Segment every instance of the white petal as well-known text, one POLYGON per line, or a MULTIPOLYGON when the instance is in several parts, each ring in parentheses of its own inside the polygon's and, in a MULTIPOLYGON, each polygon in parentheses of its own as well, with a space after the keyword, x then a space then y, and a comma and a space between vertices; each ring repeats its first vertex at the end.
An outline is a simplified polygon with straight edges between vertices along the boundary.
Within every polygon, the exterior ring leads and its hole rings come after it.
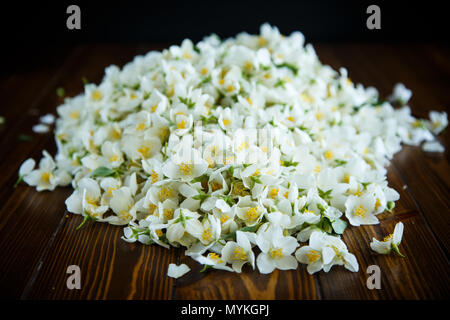
POLYGON ((30 158, 25 161, 24 161, 19 169, 19 176, 24 176, 28 174, 34 169, 35 165, 35 160, 30 158))
POLYGON ((400 223, 397 223, 394 229, 393 238, 393 243, 397 245, 399 245, 402 239, 403 234, 404 226, 402 222, 398 222, 400 223))
POLYGON ((178 278, 189 272, 191 270, 186 264, 182 264, 178 266, 172 263, 169 265, 167 276, 174 278, 178 278))
POLYGON ((262 274, 267 274, 273 272, 275 268, 275 265, 273 264, 273 260, 269 258, 268 254, 264 253, 260 253, 257 258, 256 263, 259 270, 262 274))

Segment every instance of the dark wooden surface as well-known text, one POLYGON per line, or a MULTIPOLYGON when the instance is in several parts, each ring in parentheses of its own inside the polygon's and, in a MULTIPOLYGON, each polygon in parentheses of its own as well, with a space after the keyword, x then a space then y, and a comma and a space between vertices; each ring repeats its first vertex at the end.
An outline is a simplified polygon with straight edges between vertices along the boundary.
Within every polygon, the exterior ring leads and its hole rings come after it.
MULTIPOLYGON (((449 129, 439 138, 446 147, 445 154, 426 154, 418 148, 406 147, 397 155, 389 168, 389 183, 402 195, 393 214, 384 214, 378 226, 351 227, 344 233, 344 240, 360 262, 359 273, 351 273, 340 267, 334 267, 329 273, 307 274, 304 264, 294 271, 276 271, 270 275, 263 275, 245 268, 241 275, 218 271, 199 273, 200 266, 184 256, 181 250, 127 243, 120 239, 123 228, 99 223, 89 224, 79 230, 74 230, 83 218, 66 213, 64 201, 71 191, 69 187, 39 194, 32 188, 22 184, 16 190, 12 187, 17 177, 17 171, 22 161, 30 157, 38 159, 43 148, 54 154, 55 146, 52 134, 38 135, 32 133, 31 128, 42 114, 54 111, 60 101, 56 94, 57 87, 63 87, 67 95, 72 96, 82 92, 82 76, 97 83, 101 80, 105 66, 112 64, 122 65, 137 55, 163 46, 141 45, 87 45, 74 48, 51 49, 43 60, 35 61, 33 57, 18 64, 13 72, 2 73, 0 79, 0 114, 7 120, 0 128, 0 297, 21 299, 424 299, 449 298, 450 285, 448 256, 450 247, 449 190, 449 129), (377 255, 368 248, 373 236, 380 238, 392 231, 395 224, 400 221, 404 222, 405 230, 401 250, 407 257, 377 255), (369 290, 366 286, 366 267, 373 264, 380 265, 382 290, 369 290), (78 265, 81 269, 82 290, 69 290, 66 286, 68 265, 78 265), (166 277, 168 263, 183 263, 191 266, 192 272, 177 280, 166 277), (20 134, 32 135, 34 139, 30 142, 17 140, 20 134)), ((353 81, 378 88, 383 96, 389 95, 395 82, 403 82, 414 94, 410 103, 415 116, 426 117, 429 110, 450 110, 450 49, 433 45, 391 45, 347 44, 339 45, 317 44, 316 49, 320 59, 336 68, 343 66, 347 68, 353 81)))

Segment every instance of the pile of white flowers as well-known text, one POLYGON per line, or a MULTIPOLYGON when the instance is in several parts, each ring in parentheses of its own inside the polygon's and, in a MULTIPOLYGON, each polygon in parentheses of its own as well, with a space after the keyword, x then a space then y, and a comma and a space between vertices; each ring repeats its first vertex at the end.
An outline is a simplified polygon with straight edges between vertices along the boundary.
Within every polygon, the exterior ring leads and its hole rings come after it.
MULTIPOLYGON (((296 269, 299 262, 308 265, 307 270, 311 273, 341 265, 354 272, 358 270, 357 260, 340 237, 348 225, 357 226, 379 223, 377 215, 393 208, 400 195, 388 186, 385 168, 402 143, 418 145, 424 141, 430 142, 447 124, 447 114, 432 112, 429 120, 416 120, 407 104, 412 93, 402 85, 397 86, 389 101, 380 101, 376 89, 353 84, 343 67, 338 72, 320 62, 312 46, 304 44, 304 37, 299 31, 283 37, 277 28, 264 24, 259 35, 240 34, 224 41, 213 35, 194 45, 189 39, 160 53, 153 51, 143 56, 138 56, 121 70, 116 66, 109 66, 100 85, 86 84, 84 94, 66 100, 58 107, 55 134, 58 151, 54 160, 46 151, 36 170, 34 160, 29 159, 20 167, 19 178, 40 191, 71 184, 75 191, 66 201, 67 211, 84 216, 83 224, 89 220, 127 226, 124 230, 124 241, 186 248, 185 254, 209 268, 240 272, 245 263, 265 274, 276 269, 296 269)), ((381 242, 374 240, 373 249, 387 254, 400 243, 403 224, 400 231, 381 242)))

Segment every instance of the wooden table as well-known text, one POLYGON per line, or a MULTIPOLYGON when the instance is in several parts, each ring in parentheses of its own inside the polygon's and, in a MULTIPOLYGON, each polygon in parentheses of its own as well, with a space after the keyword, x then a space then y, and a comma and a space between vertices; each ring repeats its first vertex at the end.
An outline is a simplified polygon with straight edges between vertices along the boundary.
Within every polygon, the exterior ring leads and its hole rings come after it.
MULTIPOLYGON (((111 64, 122 65, 137 55, 164 46, 146 45, 84 45, 73 48, 55 48, 38 57, 31 54, 15 66, 9 65, 0 77, 1 116, 5 117, 6 123, 0 126, 0 256, 0 296, 8 298, 37 299, 422 299, 449 298, 449 182, 449 129, 440 138, 447 150, 444 154, 426 154, 417 147, 405 147, 395 158, 389 168, 389 183, 402 195, 393 214, 383 214, 380 225, 348 228, 343 237, 351 252, 355 253, 361 269, 355 274, 336 266, 328 273, 308 274, 304 265, 293 271, 277 271, 267 276, 247 269, 240 275, 219 271, 200 273, 200 266, 184 256, 180 250, 126 243, 120 239, 123 228, 106 224, 91 223, 76 231, 83 217, 66 213, 64 201, 71 192, 71 187, 40 193, 23 184, 13 189, 18 169, 22 161, 30 157, 40 159, 43 148, 55 154, 55 145, 52 133, 41 135, 33 134, 31 128, 41 115, 52 112, 61 101, 56 94, 56 89, 62 86, 69 97, 80 93, 83 87, 82 78, 99 83, 105 67, 111 64), (405 230, 401 250, 407 257, 378 255, 368 248, 372 237, 381 238, 392 231, 395 224, 400 221, 404 222, 405 230), (82 290, 70 290, 65 286, 68 276, 66 272, 68 265, 78 265, 81 269, 82 290), (381 290, 369 290, 366 286, 367 266, 377 264, 381 270, 381 290), (194 270, 177 281, 166 276, 168 263, 187 263, 194 270), (21 141, 17 138, 22 134, 33 135, 33 141, 21 141)), ((450 100, 450 48, 433 45, 316 44, 316 49, 321 60, 335 68, 345 66, 354 82, 378 88, 382 96, 387 96, 396 82, 402 82, 415 93, 410 102, 414 115, 426 118, 429 110, 449 110, 450 100)))

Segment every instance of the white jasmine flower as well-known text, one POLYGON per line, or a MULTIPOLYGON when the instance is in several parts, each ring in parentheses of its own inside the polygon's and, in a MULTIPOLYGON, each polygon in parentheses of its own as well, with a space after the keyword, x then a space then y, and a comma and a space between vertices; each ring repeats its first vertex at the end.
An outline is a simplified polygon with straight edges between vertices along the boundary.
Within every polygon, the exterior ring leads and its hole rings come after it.
POLYGON ((370 247, 376 252, 382 254, 389 254, 393 250, 402 257, 405 257, 399 252, 398 246, 400 245, 403 234, 404 226, 402 222, 398 222, 395 226, 393 234, 390 234, 381 241, 376 240, 378 239, 373 238, 372 242, 370 243, 370 247))
POLYGON ((397 83, 394 88, 393 94, 390 96, 390 100, 397 102, 403 105, 407 104, 410 99, 412 95, 412 94, 411 90, 407 89, 402 83, 397 83))
POLYGON ((233 271, 240 273, 242 268, 244 264, 249 263, 254 270, 255 262, 255 257, 253 252, 251 246, 250 242, 247 237, 244 233, 240 231, 236 231, 236 242, 232 241, 228 241, 222 250, 222 259, 227 263, 232 264, 233 271))
POLYGON ((448 117, 446 112, 441 112, 431 111, 429 114, 430 119, 430 123, 429 128, 433 133, 437 135, 438 134, 446 128, 448 124, 448 117))
POLYGON ((32 186, 36 186, 37 191, 48 190, 53 190, 58 184, 58 178, 54 172, 56 165, 52 157, 45 150, 43 153, 44 157, 40 160, 39 164, 39 168, 30 172, 28 171, 30 163, 28 163, 26 168, 22 169, 29 172, 24 176, 23 180, 28 184, 32 186))
POLYGON ((371 194, 366 194, 359 197, 357 196, 349 196, 345 204, 346 209, 345 214, 351 225, 355 226, 364 225, 378 224, 379 222, 377 218, 374 214, 374 210, 376 202, 376 200, 371 194))
POLYGON ((259 233, 256 238, 256 242, 261 251, 257 259, 257 265, 260 272, 264 274, 273 272, 275 268, 283 270, 297 269, 297 260, 291 255, 298 246, 298 242, 294 237, 288 236, 283 236, 281 228, 275 228, 272 231, 270 227, 268 231, 259 233))

